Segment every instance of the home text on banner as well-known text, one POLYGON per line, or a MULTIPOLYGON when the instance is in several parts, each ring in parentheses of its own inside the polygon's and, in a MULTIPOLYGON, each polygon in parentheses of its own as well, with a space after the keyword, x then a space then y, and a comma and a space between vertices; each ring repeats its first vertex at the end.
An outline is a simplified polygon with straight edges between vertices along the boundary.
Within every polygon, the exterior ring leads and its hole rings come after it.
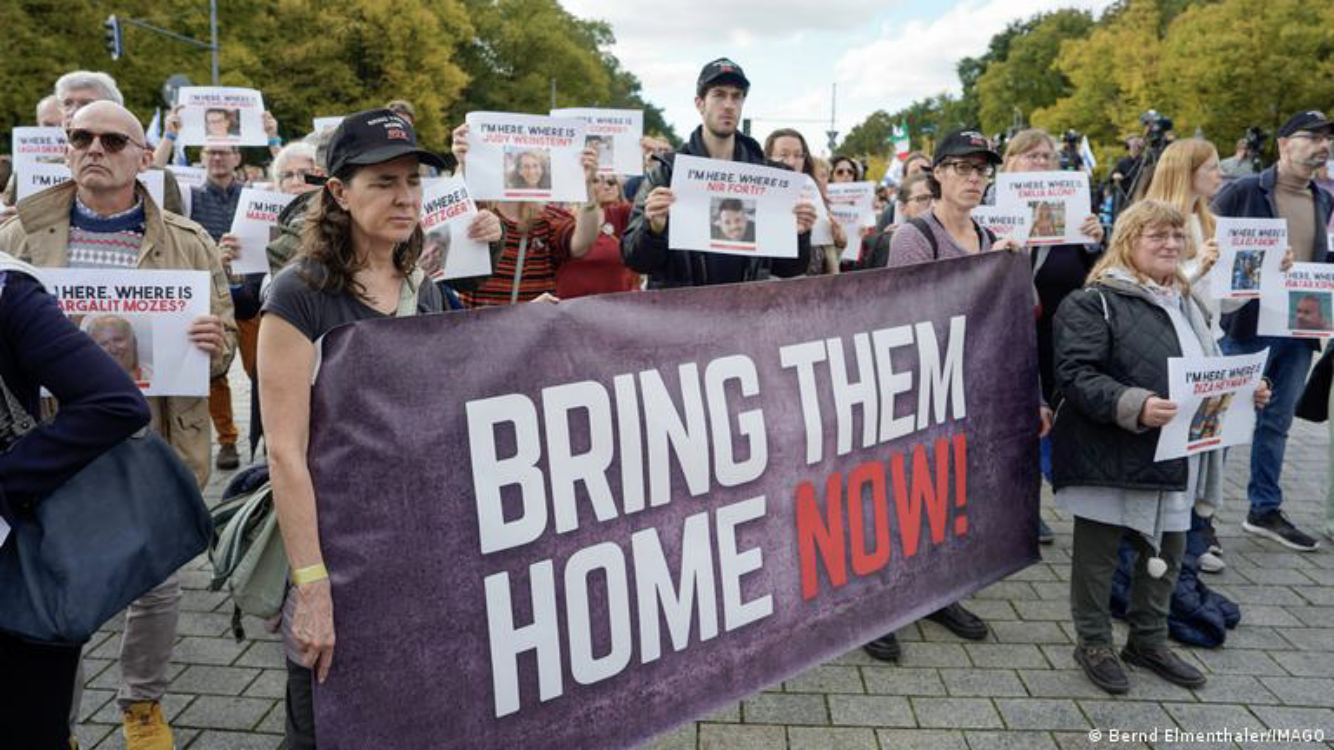
POLYGON ((598 150, 598 174, 643 175, 643 155, 640 143, 643 136, 643 114, 641 110, 621 110, 586 108, 551 109, 551 117, 580 119, 587 124, 584 146, 592 146, 598 150))
POLYGON ((1177 413, 1173 420, 1161 428, 1154 461, 1163 461, 1250 442, 1255 427, 1256 413, 1253 403, 1254 394, 1261 382, 1268 353, 1267 349, 1255 354, 1223 357, 1168 358, 1169 399, 1177 405, 1177 413))
POLYGON ((1264 276, 1281 276, 1280 266, 1288 244, 1286 219, 1256 219, 1216 217, 1216 238, 1220 256, 1210 272, 1210 293, 1212 297, 1222 299, 1244 299, 1261 297, 1264 276))
POLYGON ((675 199, 669 211, 668 242, 673 250, 691 250, 736 255, 794 258, 798 256, 795 207, 802 194, 804 177, 789 170, 738 162, 677 155, 674 162, 671 186, 675 199))
POLYGON ((467 115, 468 147, 465 175, 474 200, 534 201, 539 202, 583 202, 589 199, 583 168, 580 160, 585 141, 586 124, 580 119, 491 112, 472 112, 467 115))
POLYGON ((263 146, 268 142, 263 123, 264 106, 261 93, 253 89, 228 87, 183 87, 178 90, 178 104, 183 107, 180 114, 181 124, 179 143, 186 146, 263 146))
POLYGON ((452 315, 368 321, 329 332, 312 398, 309 462, 318 503, 321 545, 334 589, 338 658, 315 700, 321 748, 617 748, 632 745, 854 648, 1036 561, 1038 389, 1029 266, 1022 255, 995 253, 910 267, 790 281, 597 297, 452 315), (366 425, 394 425, 367 438, 366 425))
POLYGON ((463 179, 454 177, 424 180, 421 225, 424 235, 424 246, 418 265, 432 280, 438 280, 484 276, 491 274, 491 262, 489 244, 468 237, 469 228, 479 213, 463 179))
POLYGON ((1080 226, 1092 214, 1088 173, 1078 171, 1059 171, 1055 172, 1002 173, 997 176, 997 195, 996 204, 999 208, 1026 213, 1029 217, 1027 243, 1031 245, 1054 244, 1083 244, 1095 242, 1093 238, 1081 233, 1080 226))
POLYGON ((266 273, 270 271, 266 247, 279 234, 278 216, 295 199, 295 195, 247 187, 242 189, 229 233, 237 236, 241 244, 240 255, 230 265, 232 272, 238 274, 266 273))
POLYGON ((1258 325, 1258 334, 1263 335, 1303 338, 1329 338, 1334 335, 1334 265, 1321 263, 1298 263, 1293 265, 1287 273, 1271 274, 1263 278, 1258 325))
POLYGON ((210 313, 210 279, 207 271, 163 270, 126 270, 42 268, 43 277, 65 313, 131 375, 146 396, 208 396, 209 356, 188 339, 188 328, 197 317, 210 313))

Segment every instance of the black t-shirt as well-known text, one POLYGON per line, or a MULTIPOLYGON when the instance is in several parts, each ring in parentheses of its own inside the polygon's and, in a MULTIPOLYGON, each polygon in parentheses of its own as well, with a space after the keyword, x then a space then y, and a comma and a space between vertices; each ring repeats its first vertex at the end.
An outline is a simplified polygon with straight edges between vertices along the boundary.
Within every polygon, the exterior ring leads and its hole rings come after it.
MULTIPOLYGON (((268 290, 262 309, 263 314, 275 314, 296 328, 313 342, 335 327, 362 320, 392 317, 371 308, 350 292, 332 293, 314 289, 305 277, 319 278, 322 268, 306 258, 291 263, 274 278, 268 290)), ((417 314, 443 312, 441 293, 434 284, 424 281, 418 293, 417 314)))

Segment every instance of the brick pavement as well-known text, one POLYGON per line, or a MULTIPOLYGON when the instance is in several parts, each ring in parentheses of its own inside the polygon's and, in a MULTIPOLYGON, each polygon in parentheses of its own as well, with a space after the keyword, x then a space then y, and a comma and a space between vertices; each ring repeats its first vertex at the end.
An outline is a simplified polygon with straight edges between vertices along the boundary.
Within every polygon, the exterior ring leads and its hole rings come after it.
MULTIPOLYGON (((1110 729, 1142 731, 1285 728, 1324 731, 1326 744, 1289 743, 1281 747, 1334 747, 1334 553, 1298 554, 1242 534, 1247 449, 1240 449, 1228 460, 1226 502, 1218 528, 1229 567, 1206 582, 1241 603, 1244 619, 1221 650, 1182 649, 1210 678, 1207 687, 1193 692, 1132 669, 1132 692, 1119 698, 1106 695, 1087 682, 1071 658, 1074 637, 1067 604, 1072 519, 1044 502, 1043 515, 1058 535, 1055 545, 1042 548, 1043 561, 977 593, 966 604, 988 620, 993 631, 985 642, 963 642, 938 625, 923 620, 900 631, 905 656, 898 667, 875 662, 858 649, 657 739, 653 750, 835 750, 1057 748, 1068 750, 1106 745, 1110 729), (1104 732, 1101 744, 1089 742, 1094 729, 1104 732)), ((164 704, 182 750, 272 749, 282 745, 284 678, 280 643, 257 622, 247 622, 248 641, 236 645, 229 634, 230 607, 223 594, 208 593, 206 563, 198 559, 183 573, 184 600, 170 693, 164 704)), ((114 697, 121 618, 115 618, 84 651, 86 684, 78 732, 83 748, 122 748, 114 697)), ((1313 532, 1320 526, 1327 475, 1327 431, 1300 421, 1295 424, 1284 472, 1285 508, 1296 525, 1313 532)), ((238 422, 247 435, 249 387, 237 366, 231 375, 238 422)), ((1197 745, 1168 743, 1120 742, 1115 747, 1280 747, 1253 743, 1197 745)), ((215 503, 228 476, 216 472, 205 496, 215 503)), ((1125 627, 1117 622, 1117 638, 1124 640, 1125 627)))

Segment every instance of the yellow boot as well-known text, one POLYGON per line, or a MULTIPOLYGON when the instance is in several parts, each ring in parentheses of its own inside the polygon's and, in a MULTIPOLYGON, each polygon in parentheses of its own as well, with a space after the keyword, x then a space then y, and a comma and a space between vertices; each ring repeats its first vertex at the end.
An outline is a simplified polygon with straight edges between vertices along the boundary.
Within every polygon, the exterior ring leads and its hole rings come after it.
POLYGON ((174 750, 174 743, 171 729, 163 717, 160 703, 155 701, 133 702, 123 714, 123 734, 125 741, 126 750, 174 750))

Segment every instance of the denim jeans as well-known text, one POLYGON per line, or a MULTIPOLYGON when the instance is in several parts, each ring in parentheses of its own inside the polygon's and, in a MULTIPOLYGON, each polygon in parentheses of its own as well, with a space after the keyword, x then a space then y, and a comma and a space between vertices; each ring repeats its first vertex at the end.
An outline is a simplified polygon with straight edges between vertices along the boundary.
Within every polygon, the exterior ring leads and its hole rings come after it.
POLYGON ((1269 405, 1258 413, 1251 451, 1250 477, 1247 489, 1251 512, 1257 514, 1280 508, 1282 501, 1280 481, 1288 432, 1294 417, 1295 406, 1302 392, 1311 364, 1313 351, 1309 341, 1299 339, 1261 336, 1239 341, 1225 336, 1219 344, 1226 355, 1251 354, 1270 348, 1265 374, 1272 384, 1273 394, 1269 405))

